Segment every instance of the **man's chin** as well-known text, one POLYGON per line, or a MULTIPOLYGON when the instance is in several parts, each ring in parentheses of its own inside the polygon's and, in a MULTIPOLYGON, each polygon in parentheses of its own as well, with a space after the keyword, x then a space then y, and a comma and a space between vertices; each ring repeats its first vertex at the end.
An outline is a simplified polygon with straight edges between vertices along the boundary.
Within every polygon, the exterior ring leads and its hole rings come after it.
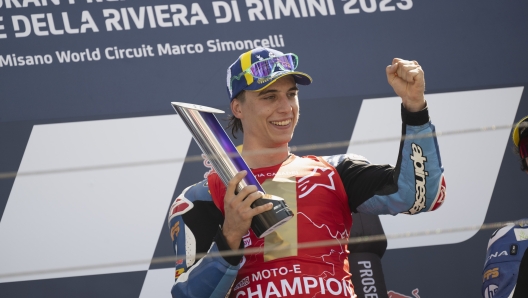
POLYGON ((284 145, 287 146, 288 144, 292 139, 293 134, 288 134, 290 135, 279 136, 275 138, 274 139, 274 143, 277 145, 274 147, 280 147, 284 145))

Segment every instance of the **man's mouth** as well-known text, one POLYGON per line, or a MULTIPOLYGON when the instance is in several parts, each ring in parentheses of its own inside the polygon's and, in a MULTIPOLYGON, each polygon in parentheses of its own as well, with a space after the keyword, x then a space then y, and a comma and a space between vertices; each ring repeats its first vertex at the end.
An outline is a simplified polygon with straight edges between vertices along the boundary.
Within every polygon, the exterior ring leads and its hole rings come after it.
POLYGON ((273 124, 274 125, 281 126, 285 126, 291 123, 293 121, 290 119, 287 120, 279 121, 271 121, 269 122, 273 124))

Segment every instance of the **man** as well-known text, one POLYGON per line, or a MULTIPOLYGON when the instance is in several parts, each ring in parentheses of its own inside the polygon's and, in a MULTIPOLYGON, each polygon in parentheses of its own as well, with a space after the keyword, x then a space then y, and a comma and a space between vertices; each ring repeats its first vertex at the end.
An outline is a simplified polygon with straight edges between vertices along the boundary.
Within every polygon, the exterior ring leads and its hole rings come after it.
POLYGON ((352 154, 323 157, 299 157, 289 153, 288 146, 299 118, 298 84, 307 85, 312 82, 310 76, 297 70, 298 56, 264 48, 258 48, 242 54, 228 69, 227 86, 233 117, 230 125, 234 133, 243 131, 243 149, 241 154, 265 190, 284 199, 296 216, 264 238, 257 238, 250 228, 252 218, 257 214, 270 210, 272 204, 251 208, 251 203, 262 196, 252 184, 235 194, 236 186, 247 173, 239 172, 225 187, 215 172, 208 176, 207 181, 187 188, 175 201, 169 213, 169 224, 176 254, 186 256, 176 261, 176 281, 172 289, 173 297, 314 297, 355 297, 351 283, 347 255, 348 232, 352 223, 351 212, 374 214, 413 214, 437 209, 443 201, 445 186, 442 167, 436 139, 429 135, 435 131, 429 119, 424 93, 425 84, 423 71, 417 62, 396 59, 386 68, 388 82, 402 99, 402 133, 407 136, 401 143, 399 156, 396 166, 370 164, 364 157, 352 154), (327 240, 329 245, 298 248, 299 244, 327 240), (244 248, 244 256, 218 255, 219 251, 231 251, 244 248), (196 260, 196 254, 205 252, 206 256, 196 260), (258 252, 248 248, 262 248, 258 252))
MULTIPOLYGON (((482 294, 484 298, 524 298, 528 296, 528 217, 516 223, 509 224, 495 231, 489 240, 483 274, 482 294)), ((521 164, 521 170, 528 172, 528 117, 525 117, 515 125, 512 136, 516 151, 519 155, 521 164)))

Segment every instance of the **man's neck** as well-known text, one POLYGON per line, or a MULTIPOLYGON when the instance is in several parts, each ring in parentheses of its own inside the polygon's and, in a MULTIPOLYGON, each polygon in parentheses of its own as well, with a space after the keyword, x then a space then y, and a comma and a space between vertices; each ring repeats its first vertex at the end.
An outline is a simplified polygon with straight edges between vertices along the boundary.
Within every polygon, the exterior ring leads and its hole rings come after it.
POLYGON ((256 148, 258 147, 251 148, 251 145, 246 147, 245 143, 242 152, 242 156, 250 168, 254 169, 272 166, 279 164, 285 161, 289 156, 289 148, 287 145, 276 148, 256 148))

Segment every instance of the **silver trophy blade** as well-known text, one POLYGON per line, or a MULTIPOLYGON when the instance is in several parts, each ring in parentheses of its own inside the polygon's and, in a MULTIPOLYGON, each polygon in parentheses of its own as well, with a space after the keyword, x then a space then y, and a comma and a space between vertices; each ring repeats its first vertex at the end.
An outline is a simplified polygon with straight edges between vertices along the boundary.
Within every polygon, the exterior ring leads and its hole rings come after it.
POLYGON ((230 180, 240 171, 246 170, 247 174, 237 186, 236 192, 241 191, 246 185, 255 185, 259 191, 265 194, 264 198, 257 199, 252 205, 252 207, 263 205, 269 202, 274 203, 274 208, 258 215, 253 218, 251 227, 256 235, 261 238, 272 232, 281 225, 293 217, 293 213, 288 207, 282 198, 267 194, 249 168, 214 115, 216 113, 224 113, 223 111, 208 107, 193 104, 177 102, 171 102, 172 106, 179 115, 190 131, 202 151, 210 161, 221 180, 227 186, 230 180))

